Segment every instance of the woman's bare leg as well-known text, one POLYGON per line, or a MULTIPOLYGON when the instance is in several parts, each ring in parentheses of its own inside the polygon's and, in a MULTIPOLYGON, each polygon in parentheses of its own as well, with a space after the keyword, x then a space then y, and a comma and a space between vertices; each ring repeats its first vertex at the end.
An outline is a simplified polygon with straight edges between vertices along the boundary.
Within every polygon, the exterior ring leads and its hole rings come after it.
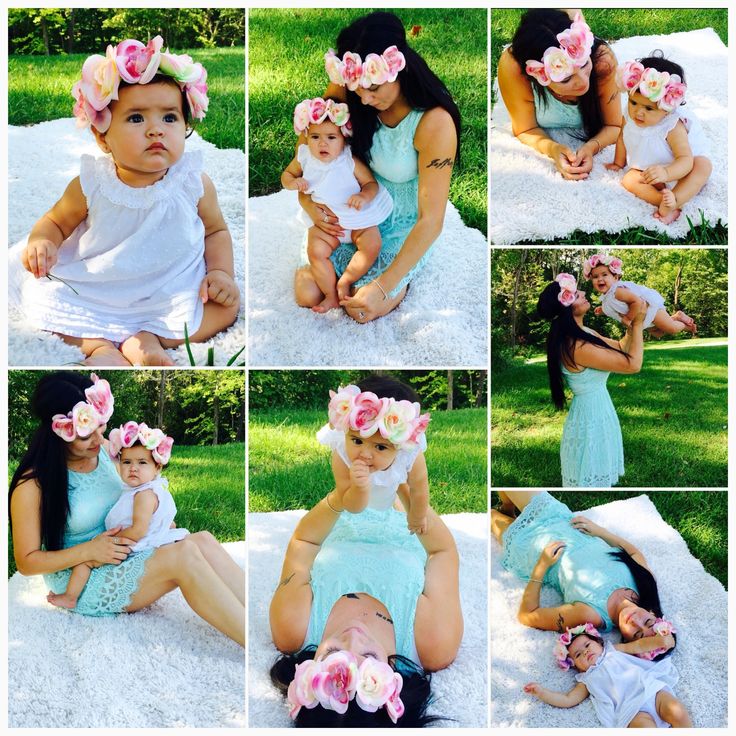
POLYGON ((243 605, 245 604, 245 573, 224 548, 210 532, 202 531, 190 535, 189 539, 196 543, 208 563, 243 605))
POLYGON ((86 355, 85 365, 96 366, 130 366, 130 363, 111 341, 100 338, 81 338, 55 333, 66 343, 79 348, 86 355))
POLYGON ((506 530, 513 522, 514 518, 496 509, 491 509, 491 531, 495 539, 501 544, 503 544, 502 537, 506 530))
POLYGON ((692 728, 693 725, 688 712, 683 703, 672 694, 663 689, 656 694, 655 707, 660 718, 668 723, 674 728, 692 728))
POLYGON ((509 501, 521 512, 529 502, 536 496, 544 492, 539 490, 525 491, 515 491, 507 490, 503 492, 505 500, 509 501))

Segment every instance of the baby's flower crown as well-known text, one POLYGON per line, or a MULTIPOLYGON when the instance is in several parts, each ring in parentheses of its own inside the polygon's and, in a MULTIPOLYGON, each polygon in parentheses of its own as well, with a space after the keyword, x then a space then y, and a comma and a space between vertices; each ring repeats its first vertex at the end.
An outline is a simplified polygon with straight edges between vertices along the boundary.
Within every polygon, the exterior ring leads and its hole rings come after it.
POLYGON ((395 81, 400 71, 406 67, 405 56, 394 45, 389 47, 380 55, 370 52, 363 61, 359 55, 348 51, 343 56, 341 61, 331 48, 325 55, 325 69, 332 83, 342 86, 346 86, 351 91, 355 91, 359 87, 368 88, 372 86, 395 81))
POLYGON ((297 665, 294 678, 288 687, 287 700, 290 707, 290 718, 295 719, 302 706, 311 709, 318 705, 341 714, 346 713, 350 701, 354 699, 363 711, 375 712, 384 706, 393 724, 404 714, 404 706, 400 698, 404 679, 387 664, 367 656, 358 668, 356 656, 348 651, 343 650, 333 653, 321 660, 309 659, 297 665))
POLYGON ((380 398, 371 392, 362 392, 358 386, 349 385, 335 392, 331 391, 328 409, 329 422, 333 428, 345 432, 351 430, 359 432, 361 437, 370 437, 377 431, 386 439, 401 449, 410 449, 417 445, 419 436, 424 433, 430 420, 429 413, 421 415, 419 403, 391 398, 380 398))
POLYGON ((108 45, 105 56, 95 54, 88 57, 82 66, 82 77, 72 86, 72 94, 75 98, 74 113, 79 127, 92 126, 102 134, 108 130, 111 120, 110 102, 118 99, 118 91, 121 80, 130 84, 147 84, 157 74, 168 76, 175 80, 186 95, 192 118, 199 120, 203 119, 208 108, 206 71, 200 63, 194 63, 190 56, 183 54, 179 55, 161 51, 163 40, 161 36, 156 36, 145 45, 137 40, 127 39, 115 46, 108 45))
POLYGON ((591 622, 571 628, 567 628, 566 632, 560 635, 558 638, 553 651, 553 655, 557 661, 558 666, 566 671, 574 664, 572 658, 569 654, 568 648, 574 639, 578 636, 584 634, 595 637, 600 638, 600 634, 591 622))
POLYGON ((109 445, 108 449, 110 456, 114 459, 118 458, 122 449, 131 447, 137 442, 152 452, 153 460, 160 465, 166 465, 169 461, 174 441, 172 437, 168 436, 159 428, 150 428, 144 423, 139 424, 134 421, 130 421, 111 431, 109 437, 109 445))
POLYGON ((297 104, 294 110, 293 121, 294 131, 298 135, 305 131, 313 124, 319 124, 328 119, 340 129, 344 137, 352 137, 352 126, 347 104, 336 102, 331 99, 320 98, 306 99, 297 104))
POLYGON ((560 286, 560 291, 558 295, 558 299, 563 306, 568 307, 574 302, 577 296, 577 281, 575 277, 567 273, 559 273, 555 280, 560 286))
POLYGON ((611 273, 620 277, 623 272, 623 264, 621 259, 605 253, 598 253, 585 260, 583 267, 583 274, 585 279, 589 281, 592 270, 598 266, 606 266, 611 273))
POLYGON ((678 74, 672 74, 649 67, 645 68, 639 61, 629 61, 618 67, 616 74, 617 84, 620 90, 629 94, 639 92, 650 101, 656 103, 660 109, 668 113, 683 104, 687 87, 678 74))
MULTIPOLYGON (((665 636, 671 634, 676 633, 676 629, 672 623, 663 618, 656 618, 652 627, 655 633, 655 634, 665 636)), ((661 654, 667 651, 667 647, 662 647, 645 652, 641 652, 635 656, 648 660, 652 660, 661 654)))
POLYGON ((583 67, 589 60, 594 40, 594 36, 581 14, 577 13, 571 27, 556 36, 561 46, 547 48, 542 57, 542 61, 532 60, 526 60, 526 73, 535 78, 540 85, 547 86, 552 82, 559 82, 571 76, 577 68, 583 67))
POLYGON ((57 414, 52 417, 52 431, 66 442, 71 442, 77 437, 86 438, 102 424, 106 423, 113 414, 114 404, 114 399, 108 382, 93 373, 90 377, 94 385, 85 390, 86 401, 79 401, 67 415, 57 414))

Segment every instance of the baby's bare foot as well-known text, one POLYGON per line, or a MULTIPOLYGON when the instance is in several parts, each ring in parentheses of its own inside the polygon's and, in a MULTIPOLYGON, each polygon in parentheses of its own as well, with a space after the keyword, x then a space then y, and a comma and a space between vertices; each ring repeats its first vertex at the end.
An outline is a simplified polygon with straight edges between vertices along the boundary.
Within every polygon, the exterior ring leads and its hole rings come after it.
POLYGON ((674 193, 669 189, 662 190, 662 198, 659 207, 654 213, 654 217, 666 225, 675 221, 680 215, 681 211, 677 207, 677 202, 674 193))
POLYGON ((77 602, 77 598, 67 594, 59 594, 49 593, 47 596, 47 601, 55 606, 67 609, 72 609, 76 608, 77 602))
POLYGON ((326 313, 332 309, 339 307, 339 303, 336 293, 325 297, 322 302, 312 307, 312 311, 319 313, 326 313))

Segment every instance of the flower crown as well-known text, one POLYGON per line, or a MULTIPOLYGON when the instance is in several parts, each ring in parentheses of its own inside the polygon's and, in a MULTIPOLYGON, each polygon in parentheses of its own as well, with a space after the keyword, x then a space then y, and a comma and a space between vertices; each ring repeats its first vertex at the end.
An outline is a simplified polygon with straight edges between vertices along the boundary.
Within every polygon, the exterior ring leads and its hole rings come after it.
POLYGON ((168 51, 162 52, 163 38, 157 35, 145 45, 137 40, 127 39, 116 46, 108 45, 105 57, 97 54, 88 57, 83 64, 81 78, 72 86, 72 94, 76 101, 74 112, 79 127, 90 125, 103 134, 109 129, 112 115, 109 106, 112 100, 117 100, 121 80, 130 84, 145 84, 150 82, 156 74, 172 77, 185 93, 193 119, 202 120, 208 108, 207 86, 206 82, 207 72, 201 64, 193 62, 190 56, 173 54, 168 51))
POLYGON ((349 385, 335 392, 331 391, 328 409, 329 422, 333 428, 345 432, 351 430, 359 432, 361 437, 370 437, 377 431, 386 439, 401 449, 410 449, 417 445, 419 436, 424 433, 430 420, 429 413, 420 415, 420 405, 406 400, 396 400, 392 398, 380 398, 371 392, 362 392, 358 386, 349 385))
POLYGON ((591 622, 571 628, 567 628, 566 632, 560 635, 558 638, 553 651, 553 655, 557 661, 558 666, 562 669, 567 670, 574 664, 572 658, 569 653, 568 648, 574 639, 578 636, 584 634, 595 637, 600 638, 600 634, 591 622))
POLYGON ((342 86, 346 86, 351 91, 355 91, 359 87, 368 88, 372 86, 395 81, 400 71, 405 68, 406 62, 403 53, 398 50, 396 46, 392 45, 381 54, 369 53, 363 61, 359 55, 348 51, 343 56, 341 61, 331 48, 325 55, 325 69, 332 83, 342 86))
POLYGON ((556 37, 561 46, 547 48, 542 57, 542 61, 532 60, 526 60, 526 73, 534 78, 541 86, 547 86, 552 82, 558 82, 572 75, 576 69, 585 66, 589 60, 594 40, 594 35, 580 13, 576 13, 574 20, 570 28, 560 33, 556 37))
POLYGON ((659 108, 668 113, 683 104, 687 86, 678 74, 672 74, 649 67, 645 68, 639 61, 629 61, 617 68, 616 77, 617 84, 620 90, 629 94, 639 91, 646 98, 652 102, 656 102, 659 108))
POLYGON ((132 420, 110 432, 108 452, 113 459, 118 457, 122 449, 131 447, 137 442, 147 449, 151 451, 154 461, 160 465, 166 465, 169 461, 174 441, 172 437, 168 436, 159 428, 150 428, 144 423, 138 424, 132 420))
POLYGON ((347 104, 336 102, 331 99, 318 98, 306 99, 296 105, 294 110, 293 121, 294 131, 298 135, 307 130, 310 125, 323 123, 327 119, 340 128, 342 134, 346 137, 352 136, 352 126, 347 104))
POLYGON ((114 399, 108 382, 93 373, 90 377, 94 385, 84 391, 87 400, 78 402, 67 415, 57 414, 52 417, 51 427, 53 432, 67 442, 72 442, 76 437, 85 438, 92 434, 101 424, 105 424, 113 414, 114 404, 114 399))
POLYGON ((583 267, 583 275, 586 280, 590 279, 591 273, 594 268, 598 266, 606 266, 613 275, 621 276, 623 272, 623 264, 621 259, 604 253, 598 253, 585 260, 583 267))
POLYGON ((560 291, 557 298, 562 305, 566 307, 570 306, 575 300, 577 296, 577 281, 575 277, 567 273, 559 273, 555 280, 560 286, 560 291))
MULTIPOLYGON (((652 627, 655 632, 655 634, 664 636, 675 633, 677 632, 673 624, 663 618, 656 618, 652 627)), ((661 654, 667 651, 667 647, 661 647, 647 652, 642 652, 636 655, 637 656, 643 659, 652 660, 661 654)))
POLYGON ((320 705, 324 708, 342 714, 346 713, 350 701, 354 699, 362 710, 375 713, 379 708, 385 707, 389 717, 394 724, 403 714, 405 709, 400 697, 403 681, 402 677, 387 664, 367 656, 358 668, 356 657, 351 652, 342 650, 331 654, 321 660, 308 659, 296 666, 294 679, 288 687, 287 700, 290 706, 290 718, 295 719, 302 706, 310 709, 320 705))

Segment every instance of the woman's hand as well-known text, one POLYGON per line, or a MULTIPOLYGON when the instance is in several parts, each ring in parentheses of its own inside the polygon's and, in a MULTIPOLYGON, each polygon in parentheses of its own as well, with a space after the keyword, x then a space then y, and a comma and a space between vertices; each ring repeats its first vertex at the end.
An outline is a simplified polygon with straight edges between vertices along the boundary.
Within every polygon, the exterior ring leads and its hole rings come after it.
POLYGON ((645 300, 639 299, 637 303, 634 304, 634 312, 631 324, 633 326, 640 326, 643 322, 646 316, 648 308, 645 300))
POLYGON ((587 173, 592 171, 594 160, 594 154, 589 145, 585 144, 578 149, 575 154, 575 165, 587 173))
POLYGON ((323 204, 319 204, 314 202, 309 195, 299 194, 299 200, 300 204, 317 228, 328 234, 339 239, 345 235, 344 229, 340 225, 337 217, 329 207, 323 204))
POLYGON ((130 553, 130 548, 136 543, 128 538, 116 536, 123 527, 119 526, 98 535, 88 542, 90 553, 90 559, 101 564, 119 564, 127 558, 130 553))
POLYGON ((381 303, 386 299, 378 284, 372 282, 363 286, 359 287, 353 296, 349 296, 340 301, 340 306, 357 310, 361 321, 368 321, 375 318, 379 313, 381 303))
POLYGON ((572 527, 585 534, 591 536, 601 536, 606 530, 601 527, 582 515, 572 517, 571 522, 572 527))
POLYGON ((539 563, 543 564, 547 568, 551 567, 558 562, 563 552, 566 547, 566 543, 562 541, 553 541, 546 546, 542 552, 539 559, 539 563))
POLYGON ((581 166, 577 153, 572 151, 569 147, 557 143, 553 146, 551 158, 557 170, 565 180, 579 180, 587 178, 589 173, 592 168, 592 158, 591 158, 589 167, 581 166))

